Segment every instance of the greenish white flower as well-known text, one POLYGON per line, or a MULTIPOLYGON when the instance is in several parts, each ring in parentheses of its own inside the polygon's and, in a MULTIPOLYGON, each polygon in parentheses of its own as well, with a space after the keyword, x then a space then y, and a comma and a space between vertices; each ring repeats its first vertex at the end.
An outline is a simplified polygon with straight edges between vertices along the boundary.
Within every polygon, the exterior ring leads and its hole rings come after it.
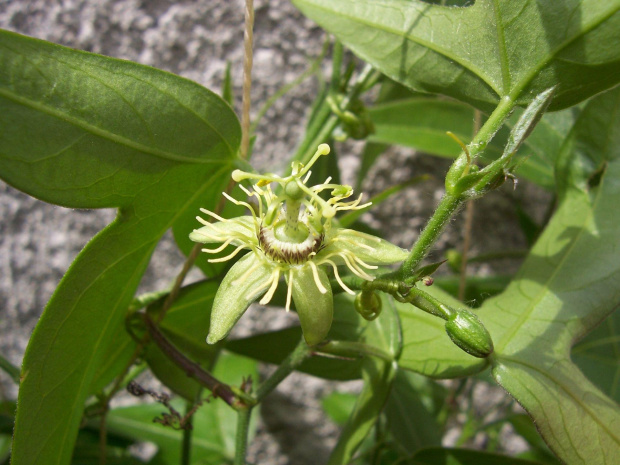
POLYGON ((252 215, 228 219, 223 218, 205 209, 200 210, 216 221, 212 223, 202 218, 197 218, 204 226, 193 231, 189 236, 193 241, 207 244, 220 243, 220 247, 202 250, 208 253, 219 253, 229 245, 235 246, 234 251, 225 257, 209 260, 214 263, 229 260, 246 248, 250 251, 232 266, 224 278, 215 296, 207 342, 214 343, 224 338, 252 302, 260 298, 259 304, 265 305, 270 303, 282 277, 287 282, 286 310, 290 310, 291 300, 295 303, 306 342, 312 346, 324 340, 330 328, 333 315, 333 303, 331 287, 326 268, 331 269, 336 280, 346 293, 355 294, 341 279, 338 267, 345 267, 352 273, 365 280, 374 279, 370 272, 379 266, 403 261, 408 252, 380 238, 353 230, 334 227, 332 221, 337 212, 364 208, 370 204, 360 205, 362 196, 352 201, 345 201, 354 193, 350 186, 329 183, 330 179, 319 185, 308 187, 306 183, 310 176, 310 168, 320 156, 329 154, 328 144, 321 144, 309 164, 294 163, 291 176, 261 175, 235 170, 232 175, 234 181, 251 180, 256 182, 249 190, 240 185, 247 195, 257 199, 257 207, 223 194, 231 202, 248 208, 252 215), (325 190, 330 194, 327 200, 319 195, 325 190), (272 190, 271 183, 279 183, 280 189, 272 190))

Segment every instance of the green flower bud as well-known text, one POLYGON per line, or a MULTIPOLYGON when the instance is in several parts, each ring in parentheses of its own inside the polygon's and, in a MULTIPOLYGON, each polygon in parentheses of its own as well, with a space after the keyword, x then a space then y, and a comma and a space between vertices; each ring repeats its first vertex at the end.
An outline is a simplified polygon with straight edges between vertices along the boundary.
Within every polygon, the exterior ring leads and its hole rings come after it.
POLYGON ((464 310, 460 310, 449 317, 445 327, 447 333, 454 343, 464 351, 475 357, 481 358, 485 358, 491 354, 494 349, 491 337, 487 330, 477 316, 471 312, 464 310))

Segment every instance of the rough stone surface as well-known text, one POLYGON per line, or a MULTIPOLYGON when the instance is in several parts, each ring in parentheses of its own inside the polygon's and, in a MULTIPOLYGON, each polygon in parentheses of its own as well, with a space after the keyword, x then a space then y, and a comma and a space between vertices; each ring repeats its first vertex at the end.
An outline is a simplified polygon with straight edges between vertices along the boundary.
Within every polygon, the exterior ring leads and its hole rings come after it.
MULTIPOLYGON (((227 59, 232 65, 236 109, 240 108, 242 68, 243 5, 242 1, 96 0, 0 0, 0 27, 75 48, 131 60, 170 71, 194 80, 216 91, 221 88, 227 59)), ((71 262, 91 237, 114 218, 115 212, 108 210, 92 211, 71 210, 49 205, 33 199, 4 184, 0 184, 0 350, 14 365, 20 363, 30 334, 52 292, 71 262)), ((322 414, 320 398, 335 389, 356 389, 356 385, 338 385, 294 373, 262 406, 264 420, 250 452, 255 463, 324 464, 337 435, 337 427, 322 414)), ((253 84, 253 114, 280 87, 296 78, 320 52, 325 34, 284 0, 256 0, 255 46, 253 84)), ((410 246, 442 195, 442 178, 449 164, 444 160, 423 157, 403 149, 391 149, 376 164, 363 187, 371 195, 390 185, 420 174, 431 173, 435 179, 404 191, 363 219, 403 247, 410 246)), ((260 169, 279 170, 300 139, 307 110, 317 89, 316 81, 308 80, 277 102, 266 114, 259 127, 254 163, 260 169)), ((533 186, 519 186, 516 192, 504 188, 479 202, 476 206, 472 253, 526 245, 516 223, 513 205, 514 196, 526 201, 526 208, 539 217, 548 197, 533 186)), ((171 238, 166 236, 157 250, 142 285, 143 290, 160 289, 168 284, 183 262, 171 238)), ((244 317, 235 333, 240 335, 288 324, 295 318, 277 310, 252 309, 244 317)), ((346 143, 339 148, 345 179, 352 183, 361 145, 346 143)), ((463 220, 460 216, 450 224, 438 244, 438 250, 460 246, 463 220)), ((5 396, 15 396, 14 388, 0 372, 5 396)), ((515 264, 499 264, 503 270, 515 264)))

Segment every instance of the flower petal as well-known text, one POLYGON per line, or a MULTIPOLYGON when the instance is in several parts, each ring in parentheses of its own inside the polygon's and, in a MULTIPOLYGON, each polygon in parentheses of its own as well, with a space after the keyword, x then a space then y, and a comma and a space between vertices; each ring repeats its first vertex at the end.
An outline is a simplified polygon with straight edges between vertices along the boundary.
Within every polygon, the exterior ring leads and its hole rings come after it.
POLYGON ((213 344, 224 338, 247 309, 249 305, 263 294, 271 285, 272 268, 267 263, 262 261, 254 252, 250 252, 239 260, 228 272, 222 281, 215 297, 212 309, 209 333, 207 339, 207 343, 213 344))
POLYGON ((326 337, 330 329, 333 317, 333 299, 332 292, 328 277, 324 270, 320 268, 316 268, 316 277, 320 282, 323 288, 326 292, 322 293, 317 286, 312 268, 308 265, 293 270, 293 279, 291 284, 292 290, 292 295, 299 317, 304 337, 308 345, 313 346, 323 341, 326 337))
POLYGON ((189 236, 192 241, 202 243, 222 243, 234 236, 239 238, 232 241, 232 245, 241 245, 242 243, 257 242, 254 220, 251 216, 242 216, 232 219, 211 223, 193 231, 189 236))
POLYGON ((378 237, 368 234, 348 229, 337 229, 330 244, 317 255, 318 261, 322 256, 326 256, 340 250, 346 250, 352 252, 360 259, 370 265, 384 265, 396 263, 402 261, 407 258, 409 252, 378 237))

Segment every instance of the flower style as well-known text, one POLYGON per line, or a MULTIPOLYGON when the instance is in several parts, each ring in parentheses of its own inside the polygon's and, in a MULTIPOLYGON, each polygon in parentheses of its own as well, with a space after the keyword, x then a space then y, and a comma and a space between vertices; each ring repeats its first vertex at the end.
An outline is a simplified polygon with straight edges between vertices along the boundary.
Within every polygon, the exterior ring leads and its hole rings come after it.
POLYGON ((346 266, 350 272, 365 280, 375 279, 369 272, 379 265, 396 263, 407 257, 407 251, 377 237, 352 230, 333 227, 332 222, 337 212, 364 208, 370 204, 360 205, 362 195, 354 201, 344 201, 354 193, 351 186, 332 184, 329 177, 324 183, 311 187, 305 186, 311 174, 309 170, 319 157, 330 152, 328 144, 321 144, 307 166, 294 162, 291 176, 261 175, 235 170, 231 176, 237 184, 244 180, 256 181, 249 190, 239 185, 249 197, 257 197, 258 208, 223 193, 230 202, 249 208, 251 215, 228 219, 223 218, 205 209, 200 210, 217 221, 213 223, 197 217, 204 226, 191 232, 190 239, 200 243, 222 243, 218 248, 202 250, 208 253, 219 253, 229 245, 237 246, 233 252, 224 257, 209 260, 220 263, 231 259, 244 249, 250 249, 248 253, 232 266, 224 278, 215 296, 207 342, 213 344, 226 336, 251 303, 261 297, 260 304, 265 305, 271 301, 282 276, 287 282, 286 310, 290 310, 291 298, 294 302, 306 342, 312 346, 324 340, 330 328, 333 315, 333 303, 331 285, 324 264, 332 269, 335 279, 346 292, 354 294, 341 279, 338 266, 346 266), (330 191, 328 201, 319 195, 325 191, 330 191), (271 183, 277 183, 280 187, 274 191, 271 183))

